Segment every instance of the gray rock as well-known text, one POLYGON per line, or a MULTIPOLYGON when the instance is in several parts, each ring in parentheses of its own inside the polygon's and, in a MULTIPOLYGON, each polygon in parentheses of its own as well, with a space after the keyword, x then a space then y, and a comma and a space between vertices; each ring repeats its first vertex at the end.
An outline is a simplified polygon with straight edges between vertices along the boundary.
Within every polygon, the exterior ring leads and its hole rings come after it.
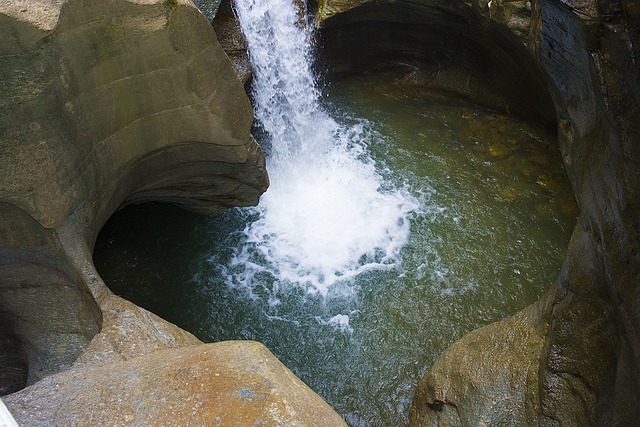
POLYGON ((412 409, 411 426, 443 425, 539 425, 544 426, 635 425, 640 417, 640 287, 640 242, 638 213, 640 209, 640 103, 639 98, 640 2, 545 0, 536 1, 480 0, 459 2, 402 0, 398 1, 323 0, 319 10, 320 25, 328 40, 328 57, 341 73, 395 67, 415 68, 415 83, 448 91, 495 108, 507 105, 506 112, 557 125, 558 141, 581 213, 560 275, 543 299, 512 317, 468 334, 442 354, 419 383, 412 409), (495 73, 497 87, 482 79, 482 67, 495 73), (520 67, 527 77, 521 80, 508 78, 520 67), (483 86, 502 97, 487 97, 477 86, 483 86), (440 78, 453 70, 453 77, 440 78), (515 109, 520 104, 528 104, 525 109, 515 109), (475 46, 476 57, 467 46, 475 46), (456 80, 456 72, 466 78, 456 80))
POLYGON ((0 389, 3 399, 21 425, 49 426, 62 425, 253 425, 257 423, 299 425, 345 425, 337 414, 258 343, 225 343, 205 345, 189 333, 112 294, 94 269, 91 253, 95 237, 105 220, 120 206, 154 200, 173 203, 198 212, 215 213, 231 206, 255 205, 268 185, 263 153, 250 134, 252 110, 241 83, 205 17, 187 0, 118 0, 105 2, 72 0, 0 3, 0 236, 0 389))

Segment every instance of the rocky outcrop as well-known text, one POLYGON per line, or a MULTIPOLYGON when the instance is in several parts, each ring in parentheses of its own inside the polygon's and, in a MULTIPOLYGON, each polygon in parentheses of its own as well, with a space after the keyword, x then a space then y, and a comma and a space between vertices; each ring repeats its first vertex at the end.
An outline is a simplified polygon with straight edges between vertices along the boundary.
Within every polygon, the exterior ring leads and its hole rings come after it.
POLYGON ((195 345, 156 351, 130 359, 103 364, 83 364, 72 369, 46 378, 28 389, 10 396, 6 401, 20 425, 40 426, 47 425, 71 426, 78 425, 163 425, 180 426, 201 425, 224 426, 279 425, 317 426, 340 426, 345 424, 335 412, 271 354, 262 344, 247 341, 195 345))
POLYGON ((221 423, 225 425, 286 422, 317 426, 312 420, 324 420, 327 425, 340 425, 340 418, 263 347, 254 343, 224 343, 206 346, 190 334, 111 293, 97 274, 92 264, 92 249, 96 235, 108 217, 121 206, 149 201, 169 202, 197 212, 211 214, 232 206, 254 205, 268 185, 263 153, 251 136, 252 110, 241 83, 207 19, 187 0, 117 0, 106 2, 88 0, 0 2, 0 333, 1 386, 2 397, 21 425, 104 425, 221 423))
POLYGON ((232 62, 240 80, 246 84, 252 76, 252 67, 249 59, 248 50, 248 45, 240 27, 240 24, 232 8, 230 0, 221 1, 218 12, 212 22, 214 28, 221 46, 232 62))
POLYGON ((91 249, 95 236, 106 219, 121 205, 152 200, 171 202, 199 212, 215 213, 228 206, 254 204, 267 185, 263 155, 249 133, 252 117, 251 106, 208 24, 194 7, 164 2, 110 2, 108 8, 99 3, 78 0, 62 3, 40 2, 31 7, 20 7, 20 3, 3 3, 0 16, 3 34, 0 43, 1 61, 0 174, 0 203, 3 215, 0 249, 3 253, 0 275, 1 313, 15 324, 9 328, 20 337, 29 360, 29 383, 71 363, 100 328, 100 311, 94 300, 101 298, 97 290, 87 288, 75 264, 81 258, 90 264, 90 250, 79 251, 78 244, 91 249))
POLYGON ((320 3, 320 26, 330 62, 341 72, 357 72, 368 67, 404 67, 415 83, 450 92, 516 114, 549 123, 550 117, 557 126, 558 141, 581 213, 560 275, 543 299, 510 318, 468 334, 442 354, 419 383, 412 409, 410 426, 461 425, 634 425, 640 417, 640 293, 637 286, 640 275, 640 226, 637 213, 640 209, 640 122, 639 76, 640 72, 640 2, 541 0, 537 1, 477 0, 460 2, 403 0, 374 2, 326 0, 320 3), (527 77, 492 85, 482 74, 489 69, 496 77, 517 71, 519 66, 527 77), (498 94, 499 98, 486 97, 476 84, 498 94), (529 104, 528 110, 512 108, 519 102, 529 104), (466 79, 440 77, 450 72, 466 79))

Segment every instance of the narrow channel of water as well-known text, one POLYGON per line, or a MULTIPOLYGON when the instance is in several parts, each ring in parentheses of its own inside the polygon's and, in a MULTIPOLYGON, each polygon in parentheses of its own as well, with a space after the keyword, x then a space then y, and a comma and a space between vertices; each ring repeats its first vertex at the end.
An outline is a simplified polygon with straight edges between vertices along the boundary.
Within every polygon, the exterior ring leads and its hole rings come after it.
POLYGON ((389 75, 374 75, 335 82, 323 93, 316 88, 309 66, 308 34, 297 25, 298 16, 287 0, 255 0, 237 5, 247 30, 256 73, 254 95, 261 143, 269 150, 268 164, 272 185, 256 209, 233 209, 215 218, 206 218, 161 205, 132 206, 115 215, 101 232, 94 252, 97 269, 113 291, 192 332, 205 341, 251 338, 265 343, 272 352, 327 401, 353 426, 396 426, 405 424, 416 382, 440 352, 466 332, 505 317, 535 301, 555 279, 577 214, 554 140, 542 132, 517 121, 464 103, 433 97, 389 75))

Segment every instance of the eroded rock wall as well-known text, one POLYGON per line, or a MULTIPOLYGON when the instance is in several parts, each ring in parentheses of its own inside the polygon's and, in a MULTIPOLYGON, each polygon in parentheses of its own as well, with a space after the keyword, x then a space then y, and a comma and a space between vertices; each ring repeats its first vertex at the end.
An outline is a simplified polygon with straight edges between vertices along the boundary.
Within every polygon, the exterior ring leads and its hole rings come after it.
POLYGON ((352 2, 351 8, 347 2, 321 2, 319 12, 321 54, 330 73, 338 75, 392 70, 405 76, 405 81, 450 97, 458 97, 526 120, 554 130, 555 124, 555 110, 547 89, 548 83, 533 55, 511 30, 486 18, 468 2, 402 0, 395 2, 352 2))
POLYGON ((0 15, 2 24, 0 76, 0 198, 3 208, 0 247, 3 253, 0 275, 1 312, 16 323, 11 328, 23 337, 29 359, 30 383, 71 363, 100 327, 100 316, 74 264, 78 250, 62 243, 59 233, 76 234, 88 248, 105 220, 122 204, 151 200, 171 202, 199 212, 213 213, 229 206, 255 204, 268 183, 262 153, 249 132, 252 119, 251 105, 208 23, 192 5, 158 1, 135 2, 113 1, 106 5, 99 2, 76 0, 67 2, 3 3, 0 15), (33 333, 43 340, 37 345, 33 333))
MULTIPOLYGON (((543 426, 634 425, 640 417, 640 332, 640 288, 640 242, 638 213, 640 209, 640 77, 640 1, 600 1, 544 0, 533 1, 477 0, 460 2, 403 0, 393 1, 320 1, 319 17, 321 26, 329 35, 328 49, 336 48, 336 65, 357 70, 380 66, 379 53, 385 67, 413 60, 412 67, 426 69, 428 77, 415 83, 437 87, 438 71, 445 73, 457 67, 442 66, 447 58, 450 64, 494 61, 503 58, 522 58, 517 50, 525 47, 540 75, 532 92, 544 90, 552 100, 559 144, 581 213, 558 279, 540 301, 510 318, 468 334, 444 352, 419 383, 412 409, 410 426, 461 425, 539 425, 543 426), (464 53, 466 40, 463 36, 449 44, 429 27, 443 21, 443 17, 479 39, 481 59, 464 53), (361 49, 371 56, 357 54, 353 61, 340 50, 351 47, 349 38, 371 43, 361 49), (408 44, 403 36, 393 40, 383 34, 400 34, 408 26, 413 31, 423 31, 427 36, 411 35, 416 42, 408 44), (496 38, 486 36, 496 30, 509 43, 495 43, 496 38)), ((473 94, 453 78, 445 86, 474 100, 473 94)), ((541 99, 527 92, 520 102, 536 103, 541 99)), ((518 100, 499 87, 488 87, 506 95, 503 100, 518 100)))
POLYGON ((3 364, 0 393, 20 425, 162 424, 227 423, 243 424, 287 422, 298 425, 343 424, 339 416, 262 347, 254 343, 230 343, 207 346, 187 332, 112 294, 98 275, 92 263, 92 249, 96 235, 108 217, 121 205, 151 201, 169 202, 197 212, 212 214, 232 206, 255 205, 268 184, 263 153, 251 136, 252 109, 243 87, 208 21, 189 0, 115 0, 101 3, 91 0, 0 2, 0 360, 3 364))
MULTIPOLYGON (((251 107, 211 29, 195 7, 173 6, 171 2, 111 2, 107 11, 101 3, 75 0, 48 11, 55 18, 55 28, 42 29, 42 38, 24 47, 19 43, 1 46, 3 53, 3 163, 0 192, 4 200, 22 208, 47 228, 57 227, 82 203, 93 212, 109 214, 124 201, 135 203, 151 199, 177 203, 194 210, 211 213, 232 205, 254 205, 267 183, 261 153, 248 133, 252 118, 251 107)), ((6 34, 30 33, 25 28, 38 26, 28 20, 31 8, 2 17, 6 34)))

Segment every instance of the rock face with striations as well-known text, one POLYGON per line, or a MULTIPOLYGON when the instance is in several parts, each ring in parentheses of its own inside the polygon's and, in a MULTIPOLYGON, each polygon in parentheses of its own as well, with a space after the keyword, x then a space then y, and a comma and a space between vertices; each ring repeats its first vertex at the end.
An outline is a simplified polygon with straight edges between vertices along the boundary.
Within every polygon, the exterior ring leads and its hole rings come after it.
POLYGON ((319 16, 328 58, 338 72, 357 72, 368 67, 403 67, 416 83, 455 94, 543 123, 555 123, 559 146, 581 211, 559 277, 542 299, 512 317, 469 333, 441 355, 418 384, 410 420, 411 427, 472 425, 609 426, 635 425, 640 417, 640 293, 640 221, 640 97, 640 1, 592 0, 583 1, 561 0, 510 1, 506 0, 428 1, 401 0, 397 1, 327 0, 320 2, 319 16), (371 41, 364 49, 362 40, 371 41))
POLYGON ((187 0, 115 0, 101 3, 91 0, 18 0, 0 3, 0 359, 0 394, 21 425, 194 424, 252 425, 257 422, 339 425, 343 422, 332 409, 289 372, 265 348, 254 343, 235 342, 205 345, 188 333, 111 293, 94 270, 91 254, 96 235, 109 216, 122 205, 152 201, 169 202, 197 212, 211 214, 232 206, 255 205, 268 185, 263 153, 251 136, 252 110, 242 85, 207 19, 187 0))

